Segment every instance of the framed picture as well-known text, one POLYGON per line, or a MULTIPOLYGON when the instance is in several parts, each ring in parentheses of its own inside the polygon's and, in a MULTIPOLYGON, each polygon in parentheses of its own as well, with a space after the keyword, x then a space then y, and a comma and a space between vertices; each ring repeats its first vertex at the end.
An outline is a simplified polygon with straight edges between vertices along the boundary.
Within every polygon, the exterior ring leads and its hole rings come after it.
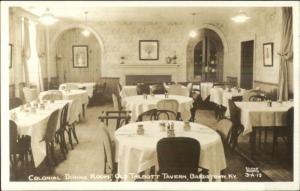
POLYGON ((263 46, 263 60, 264 66, 270 67, 273 66, 273 43, 264 43, 263 46))
POLYGON ((9 68, 12 68, 12 60, 13 54, 12 56, 13 52, 13 46, 10 42, 9 47, 9 68))
POLYGON ((159 41, 157 40, 140 40, 139 43, 139 59, 142 60, 158 60, 159 58, 159 41))
POLYGON ((86 45, 74 45, 72 46, 73 62, 73 67, 76 68, 88 68, 88 46, 86 45))

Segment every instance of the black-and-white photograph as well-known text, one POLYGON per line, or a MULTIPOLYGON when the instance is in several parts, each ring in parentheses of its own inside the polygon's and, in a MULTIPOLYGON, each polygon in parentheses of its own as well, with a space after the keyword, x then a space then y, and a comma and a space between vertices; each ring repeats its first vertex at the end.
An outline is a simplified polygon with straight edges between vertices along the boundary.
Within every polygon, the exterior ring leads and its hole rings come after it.
POLYGON ((1 94, 1 186, 3 190, 50 190, 101 189, 108 190, 121 189, 216 190, 242 190, 246 188, 253 190, 299 190, 299 105, 299 44, 299 2, 220 2, 217 7, 214 2, 125 2, 102 2, 10 2, 1 3, 1 44, 1 50, 1 94), (11 48, 6 50, 9 43, 11 48))

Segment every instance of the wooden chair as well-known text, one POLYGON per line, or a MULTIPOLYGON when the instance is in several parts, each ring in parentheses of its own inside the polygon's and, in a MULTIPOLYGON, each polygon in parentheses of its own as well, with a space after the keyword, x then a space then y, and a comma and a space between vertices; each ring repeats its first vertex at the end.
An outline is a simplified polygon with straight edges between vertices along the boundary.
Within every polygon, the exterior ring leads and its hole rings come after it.
POLYGON ((26 103, 36 100, 38 98, 37 89, 35 88, 24 87, 23 90, 25 101, 26 103))
POLYGON ((230 145, 233 150, 237 145, 238 143, 238 138, 241 133, 243 132, 244 128, 242 124, 241 123, 241 112, 240 108, 237 107, 232 99, 229 99, 228 102, 230 114, 230 119, 233 125, 232 130, 231 137, 231 141, 230 145))
MULTIPOLYGON (((109 129, 109 125, 114 121, 120 121, 119 126, 115 128, 117 129, 123 125, 128 124, 130 120, 130 112, 123 111, 117 112, 119 111, 103 111, 99 117, 100 123, 100 131, 103 137, 102 142, 104 149, 104 159, 105 163, 104 168, 104 173, 114 175, 117 171, 117 164, 115 161, 115 152, 114 154, 115 148, 115 143, 114 139, 110 133, 108 129, 109 129)), ((112 176, 112 180, 114 181, 116 177, 112 176)))
POLYGON ((121 105, 121 100, 120 96, 113 93, 112 96, 114 110, 119 111, 123 110, 122 103, 121 105))
POLYGON ((189 179, 191 173, 195 174, 199 174, 198 171, 198 167, 200 155, 200 149, 201 151, 200 143, 196 140, 192 138, 184 137, 172 137, 168 138, 164 138, 158 141, 157 146, 157 153, 159 169, 158 174, 161 175, 159 181, 197 181, 199 180, 189 179), (182 175, 188 177, 185 179, 175 177, 174 179, 162 176, 162 173, 167 173, 170 175, 182 175))
POLYGON ((162 120, 162 119, 169 120, 175 120, 179 119, 178 108, 179 108, 179 104, 177 100, 173 99, 163 99, 156 103, 157 111, 156 118, 162 120))
POLYGON ((21 136, 23 137, 18 136, 17 125, 14 121, 10 120, 9 123, 9 130, 10 136, 9 138, 10 142, 9 146, 10 156, 10 163, 12 170, 12 177, 15 181, 17 179, 19 174, 18 171, 18 164, 19 160, 21 162, 21 166, 25 166, 26 169, 28 165, 28 156, 30 155, 31 145, 30 147, 31 140, 30 136, 21 136))
POLYGON ((15 97, 14 98, 10 98, 9 101, 9 108, 10 110, 15 108, 18 107, 23 104, 23 103, 22 99, 15 97))
POLYGON ((79 112, 76 112, 76 107, 77 109, 79 105, 80 107, 80 101, 76 99, 77 100, 73 100, 72 104, 70 106, 69 112, 70 110, 69 116, 69 120, 65 123, 67 123, 65 127, 66 127, 66 129, 71 147, 73 150, 73 148, 72 133, 75 139, 77 144, 79 144, 78 138, 76 132, 76 128, 75 130, 76 123, 78 120, 79 112), (74 113, 71 113, 72 112, 74 113))
POLYGON ((45 141, 46 143, 46 160, 50 173, 52 170, 50 163, 50 152, 55 165, 57 165, 57 162, 54 153, 54 144, 56 132, 56 129, 58 121, 59 114, 59 110, 55 110, 50 116, 48 120, 47 125, 46 132, 42 141, 45 141))
POLYGON ((274 127, 273 130, 273 156, 277 150, 278 146, 278 138, 282 138, 286 144, 289 157, 292 159, 293 157, 293 144, 294 126, 294 107, 291 107, 287 112, 286 121, 287 125, 283 127, 274 127))
POLYGON ((65 133, 67 124, 68 108, 68 104, 66 104, 63 108, 60 115, 60 126, 58 130, 56 132, 56 142, 59 143, 61 152, 64 158, 65 159, 66 159, 66 155, 68 152, 68 151, 65 139, 65 133))
POLYGON ((222 141, 225 151, 225 153, 229 152, 232 147, 233 149, 234 140, 232 136, 232 131, 233 123, 228 119, 222 119, 217 123, 216 130, 221 137, 222 141))

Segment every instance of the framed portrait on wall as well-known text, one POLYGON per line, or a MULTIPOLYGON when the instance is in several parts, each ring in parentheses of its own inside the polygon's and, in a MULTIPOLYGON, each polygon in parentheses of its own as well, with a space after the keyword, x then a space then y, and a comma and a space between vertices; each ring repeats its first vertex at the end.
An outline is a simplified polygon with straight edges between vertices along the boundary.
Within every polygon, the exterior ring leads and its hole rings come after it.
POLYGON ((12 68, 12 58, 13 50, 13 46, 10 42, 9 47, 9 68, 12 68))
POLYGON ((73 45, 72 48, 73 64, 73 68, 88 68, 88 46, 86 45, 73 45))
POLYGON ((270 67, 273 66, 273 43, 269 42, 271 43, 264 43, 263 46, 263 60, 264 66, 270 67))
POLYGON ((140 40, 139 43, 139 59, 142 60, 158 60, 159 58, 159 41, 157 40, 140 40))

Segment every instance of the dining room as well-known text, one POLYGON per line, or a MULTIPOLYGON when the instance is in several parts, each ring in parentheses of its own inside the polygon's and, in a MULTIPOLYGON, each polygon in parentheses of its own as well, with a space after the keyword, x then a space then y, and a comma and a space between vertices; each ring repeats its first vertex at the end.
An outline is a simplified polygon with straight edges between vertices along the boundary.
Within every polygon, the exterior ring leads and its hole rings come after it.
MULTIPOLYGON (((293 1, 270 4, 258 1, 254 3, 239 2, 235 5, 225 2, 219 7, 210 2, 196 2, 186 5, 182 2, 154 3, 123 2, 118 5, 112 3, 90 2, 79 2, 66 3, 52 2, 38 4, 17 2, 5 4, 7 17, 1 18, 8 27, 1 35, 7 35, 8 62, 5 59, 7 81, 2 82, 1 89, 5 86, 8 97, 1 95, 1 110, 5 107, 7 129, 2 125, 1 131, 2 147, 8 147, 1 155, 5 160, 7 176, 6 181, 10 183, 53 182, 76 182, 93 183, 98 182, 139 183, 192 182, 194 186, 209 183, 284 183, 295 189, 299 180, 299 119, 299 114, 299 37, 299 3, 293 1)), ((265 187, 274 189, 274 184, 265 187)), ((279 189, 284 185, 277 184, 279 189)))

